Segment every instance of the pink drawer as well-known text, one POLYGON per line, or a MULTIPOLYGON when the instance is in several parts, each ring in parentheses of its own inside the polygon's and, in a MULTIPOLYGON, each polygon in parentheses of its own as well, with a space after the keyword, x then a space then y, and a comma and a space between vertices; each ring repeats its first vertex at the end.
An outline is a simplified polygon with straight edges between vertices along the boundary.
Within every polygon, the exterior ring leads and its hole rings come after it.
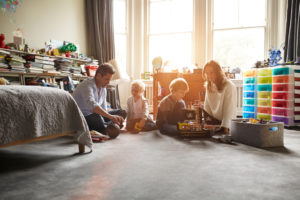
POLYGON ((294 115, 294 111, 293 109, 279 108, 272 108, 272 115, 283 116, 290 117, 288 116, 292 117, 294 115))

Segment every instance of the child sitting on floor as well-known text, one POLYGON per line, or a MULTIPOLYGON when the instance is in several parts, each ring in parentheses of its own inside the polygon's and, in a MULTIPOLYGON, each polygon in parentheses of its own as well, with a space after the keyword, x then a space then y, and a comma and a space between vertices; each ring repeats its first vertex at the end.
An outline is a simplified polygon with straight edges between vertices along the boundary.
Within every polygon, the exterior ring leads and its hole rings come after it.
POLYGON ((143 94, 145 90, 145 84, 141 81, 137 80, 132 82, 131 86, 131 90, 132 96, 128 98, 127 103, 127 110, 128 116, 127 114, 126 129, 129 131, 134 132, 145 131, 149 131, 153 130, 157 128, 155 124, 149 114, 148 107, 148 103, 143 94))
POLYGON ((180 133, 177 127, 177 123, 181 121, 184 121, 184 115, 182 109, 185 108, 185 103, 183 99, 184 95, 189 91, 189 87, 188 84, 185 79, 181 78, 176 78, 178 79, 175 79, 170 83, 169 88, 171 93, 167 96, 163 98, 158 107, 158 110, 156 124, 162 134, 164 134, 172 136, 178 136, 180 133))

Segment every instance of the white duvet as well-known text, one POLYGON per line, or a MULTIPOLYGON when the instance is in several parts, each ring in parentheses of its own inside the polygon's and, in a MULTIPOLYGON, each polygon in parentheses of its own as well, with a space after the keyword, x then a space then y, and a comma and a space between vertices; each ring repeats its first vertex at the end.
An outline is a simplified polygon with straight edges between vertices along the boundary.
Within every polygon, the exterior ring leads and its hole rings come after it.
POLYGON ((92 149, 92 141, 89 133, 89 129, 84 117, 72 96, 68 92, 55 88, 36 86, 0 86, 0 145, 7 144, 15 141, 35 138, 37 137, 63 133, 71 131, 76 131, 75 136, 79 143, 87 146, 92 149))

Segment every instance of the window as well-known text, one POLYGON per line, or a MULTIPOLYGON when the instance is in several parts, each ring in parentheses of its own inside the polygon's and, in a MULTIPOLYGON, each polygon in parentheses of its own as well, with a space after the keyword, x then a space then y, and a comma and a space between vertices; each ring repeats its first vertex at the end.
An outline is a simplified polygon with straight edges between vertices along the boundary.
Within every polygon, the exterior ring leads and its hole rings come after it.
POLYGON ((175 69, 179 69, 192 63, 193 37, 193 0, 149 0, 149 16, 148 47, 148 64, 149 70, 151 70, 153 57, 162 56, 164 63, 166 60, 169 64, 170 68, 166 69, 170 71, 175 69))
POLYGON ((212 48, 213 59, 217 60, 222 66, 237 67, 244 69, 252 67, 257 60, 264 60, 265 54, 265 43, 267 30, 266 18, 267 20, 266 5, 266 0, 214 0, 212 7, 213 18, 212 19, 212 39, 213 43, 212 48))
POLYGON ((116 60, 118 64, 121 75, 122 74, 126 73, 127 59, 127 39, 128 35, 127 28, 127 1, 125 0, 114 0, 113 4, 114 8, 114 28, 115 36, 114 34, 115 40, 115 52, 116 60))

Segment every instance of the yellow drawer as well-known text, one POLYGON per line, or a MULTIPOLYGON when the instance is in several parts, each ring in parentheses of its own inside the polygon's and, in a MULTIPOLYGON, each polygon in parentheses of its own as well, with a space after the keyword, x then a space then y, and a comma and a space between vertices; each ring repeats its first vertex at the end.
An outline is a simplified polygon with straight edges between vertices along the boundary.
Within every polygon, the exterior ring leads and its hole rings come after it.
POLYGON ((272 69, 265 68, 267 69, 258 69, 257 74, 257 76, 268 76, 268 77, 272 76, 272 69))
POLYGON ((272 104, 271 103, 271 99, 257 99, 257 105, 260 106, 269 106, 269 108, 272 104))
POLYGON ((261 92, 257 92, 257 96, 258 98, 267 99, 271 99, 272 93, 272 92, 263 91, 261 92))

